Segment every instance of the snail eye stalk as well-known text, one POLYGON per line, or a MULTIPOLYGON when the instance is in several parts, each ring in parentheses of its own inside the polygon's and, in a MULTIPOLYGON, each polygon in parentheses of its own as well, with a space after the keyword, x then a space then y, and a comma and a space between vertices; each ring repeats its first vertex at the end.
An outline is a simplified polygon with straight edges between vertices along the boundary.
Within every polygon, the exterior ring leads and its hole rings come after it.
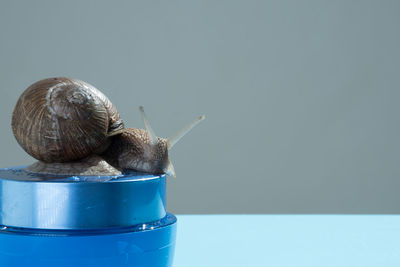
POLYGON ((139 109, 140 112, 142 117, 143 123, 144 121, 145 128, 149 136, 150 142, 153 145, 157 145, 158 143, 158 139, 150 125, 147 118, 146 114, 145 114, 143 106, 140 106, 139 109))
MULTIPOLYGON (((167 139, 167 147, 169 151, 183 136, 184 136, 199 123, 206 118, 205 117, 204 115, 198 118, 187 125, 181 130, 179 132, 172 136, 167 139)), ((154 146, 158 144, 158 139, 150 125, 147 118, 146 114, 145 114, 143 106, 140 106, 139 109, 140 112, 147 132, 150 140, 150 143, 154 146)), ((163 169, 164 173, 168 175, 169 176, 176 177, 176 176, 173 164, 171 163, 170 159, 167 159, 166 165, 163 169)))
POLYGON ((174 135, 168 138, 168 149, 170 149, 184 136, 189 132, 198 124, 203 120, 205 119, 205 116, 203 115, 193 121, 187 125, 181 130, 174 135))

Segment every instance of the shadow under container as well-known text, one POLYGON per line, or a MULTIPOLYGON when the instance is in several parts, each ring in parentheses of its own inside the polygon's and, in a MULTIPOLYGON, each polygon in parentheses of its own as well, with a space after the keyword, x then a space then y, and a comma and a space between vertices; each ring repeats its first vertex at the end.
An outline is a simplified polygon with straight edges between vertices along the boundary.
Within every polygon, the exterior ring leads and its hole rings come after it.
POLYGON ((126 266, 167 267, 172 266, 176 236, 176 216, 166 212, 166 175, 153 175, 131 172, 118 177, 68 176, 51 176, 35 175, 25 172, 23 168, 0 169, 0 266, 61 267, 67 266, 92 267, 114 266, 119 267, 126 266))

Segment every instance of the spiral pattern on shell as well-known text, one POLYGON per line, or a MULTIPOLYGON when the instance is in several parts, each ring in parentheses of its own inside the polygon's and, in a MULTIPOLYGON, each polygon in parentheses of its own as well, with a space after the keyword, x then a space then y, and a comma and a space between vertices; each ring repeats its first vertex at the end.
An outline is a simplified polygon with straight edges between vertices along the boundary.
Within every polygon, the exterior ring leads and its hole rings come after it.
POLYGON ((82 81, 68 78, 49 78, 35 83, 25 90, 17 102, 12 117, 12 130, 18 142, 27 153, 39 160, 46 162, 66 162, 81 159, 95 152, 105 151, 109 143, 107 139, 109 134, 124 127, 119 115, 116 109, 107 97, 94 87, 82 81))

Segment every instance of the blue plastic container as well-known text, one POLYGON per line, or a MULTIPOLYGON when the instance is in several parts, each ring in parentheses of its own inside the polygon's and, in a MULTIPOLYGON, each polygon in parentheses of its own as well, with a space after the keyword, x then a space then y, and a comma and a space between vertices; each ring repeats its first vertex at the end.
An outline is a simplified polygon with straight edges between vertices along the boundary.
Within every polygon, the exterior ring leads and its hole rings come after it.
POLYGON ((9 169, 0 169, 0 266, 19 266, 42 267, 51 266, 62 267, 66 266, 89 267, 116 266, 114 267, 130 266, 163 267, 172 266, 176 234, 176 217, 166 211, 166 177, 132 172, 116 177, 76 177, 63 177, 35 175, 26 172, 21 168, 11 168, 9 169))

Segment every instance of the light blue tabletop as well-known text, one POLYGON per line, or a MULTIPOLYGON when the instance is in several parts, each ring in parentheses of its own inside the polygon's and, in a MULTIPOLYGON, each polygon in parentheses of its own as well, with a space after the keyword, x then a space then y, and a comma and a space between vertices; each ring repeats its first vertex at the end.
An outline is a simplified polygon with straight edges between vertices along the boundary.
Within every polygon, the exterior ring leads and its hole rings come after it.
POLYGON ((393 266, 400 267, 400 215, 395 215, 179 215, 178 220, 178 233, 174 267, 202 267, 241 266, 245 267, 262 266, 330 267, 355 266, 365 267, 372 266, 386 267, 393 266))

